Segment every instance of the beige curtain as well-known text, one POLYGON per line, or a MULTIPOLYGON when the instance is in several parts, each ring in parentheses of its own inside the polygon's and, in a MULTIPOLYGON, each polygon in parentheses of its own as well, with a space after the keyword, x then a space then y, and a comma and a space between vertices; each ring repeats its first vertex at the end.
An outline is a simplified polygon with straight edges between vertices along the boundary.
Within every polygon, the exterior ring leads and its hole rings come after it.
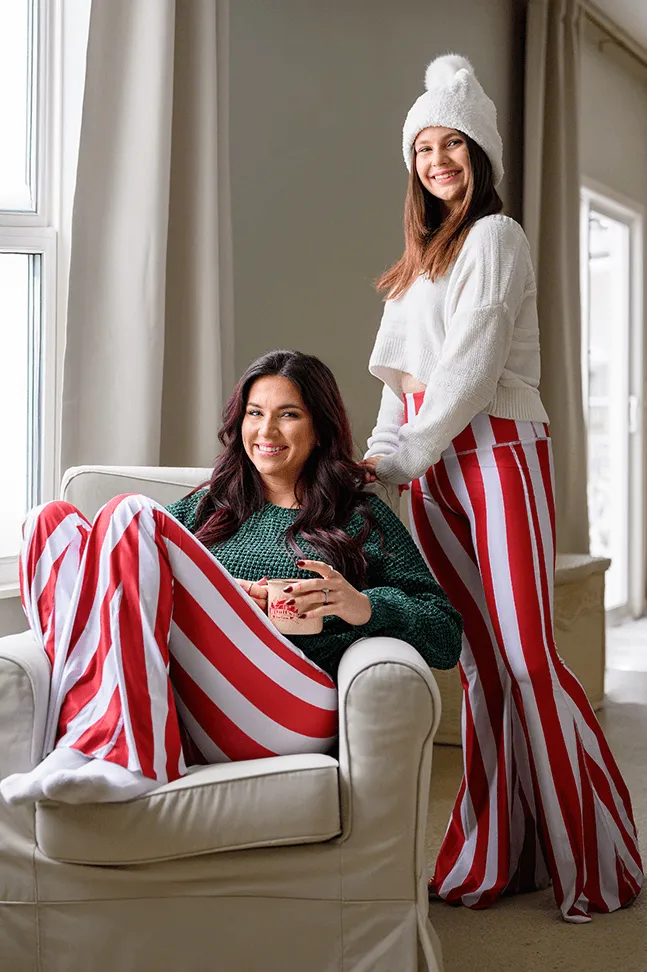
POLYGON ((227 92, 228 0, 93 0, 90 18, 86 78, 73 218, 61 436, 62 467, 85 463, 209 465, 217 451, 217 432, 223 399, 233 382, 231 237, 229 199, 227 92))
POLYGON ((541 394, 550 417, 555 463, 557 519, 557 549, 561 552, 584 553, 589 551, 586 468, 586 436, 581 385, 581 336, 580 301, 578 105, 581 8, 577 0, 529 0, 527 10, 524 175, 524 226, 529 239, 537 276, 539 317, 542 354, 541 394))

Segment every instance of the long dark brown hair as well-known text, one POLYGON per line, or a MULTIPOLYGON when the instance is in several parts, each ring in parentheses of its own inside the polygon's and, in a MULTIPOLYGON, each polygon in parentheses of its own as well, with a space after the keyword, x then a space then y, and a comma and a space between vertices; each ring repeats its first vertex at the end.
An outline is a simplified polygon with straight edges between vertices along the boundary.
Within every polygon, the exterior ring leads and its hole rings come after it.
POLYGON ((470 171, 466 193, 461 204, 443 218, 440 200, 429 192, 422 184, 416 170, 414 145, 405 204, 404 219, 405 248, 403 256, 389 269, 382 274, 375 285, 378 290, 386 290, 388 298, 396 299, 406 291, 421 272, 429 274, 432 281, 444 276, 460 252, 471 226, 481 217, 501 212, 503 204, 494 186, 490 160, 482 148, 466 134, 458 133, 466 140, 470 161, 470 171))
POLYGON ((367 563, 362 546, 376 523, 370 510, 369 496, 364 487, 364 470, 353 458, 353 446, 350 422, 335 379, 329 368, 316 357, 291 350, 274 350, 254 361, 241 377, 224 409, 219 438, 224 448, 216 460, 207 493, 197 507, 196 537, 210 548, 232 536, 253 513, 262 509, 266 501, 262 479, 245 451, 241 431, 251 387, 259 378, 282 375, 296 386, 312 419, 317 443, 305 464, 295 488, 295 494, 300 506, 297 516, 286 532, 287 546, 299 557, 304 555, 296 539, 298 534, 319 553, 316 558, 332 564, 354 587, 365 584, 367 563), (355 539, 343 530, 355 511, 363 518, 363 525, 355 539))

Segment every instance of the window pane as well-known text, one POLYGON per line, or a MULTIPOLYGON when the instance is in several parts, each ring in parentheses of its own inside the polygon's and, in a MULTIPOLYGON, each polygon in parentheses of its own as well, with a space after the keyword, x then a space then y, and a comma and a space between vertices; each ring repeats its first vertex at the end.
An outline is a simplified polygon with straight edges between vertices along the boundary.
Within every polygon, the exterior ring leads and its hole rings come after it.
POLYGON ((592 555, 610 557, 612 562, 605 581, 605 602, 608 609, 624 605, 628 598, 628 532, 629 472, 628 465, 629 325, 629 230, 626 224, 591 209, 589 214, 588 257, 589 314, 587 323, 589 396, 588 407, 588 496, 591 550, 592 555))
POLYGON ((36 120, 37 14, 38 6, 36 0, 0 0, 0 131, 2 135, 2 149, 0 153, 0 210, 21 211, 34 211, 36 207, 36 120))
POLYGON ((1 342, 0 365, 0 450, 2 457, 0 468, 0 558, 14 556, 18 553, 20 542, 20 527, 27 509, 38 500, 38 457, 31 444, 39 441, 40 392, 39 388, 40 326, 41 310, 40 287, 41 255, 0 253, 0 336, 1 342))

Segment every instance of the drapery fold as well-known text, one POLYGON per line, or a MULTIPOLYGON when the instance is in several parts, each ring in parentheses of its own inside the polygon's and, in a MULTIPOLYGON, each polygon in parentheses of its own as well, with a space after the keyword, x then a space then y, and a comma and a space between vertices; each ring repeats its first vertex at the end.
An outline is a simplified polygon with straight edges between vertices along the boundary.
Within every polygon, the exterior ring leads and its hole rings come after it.
POLYGON ((217 432, 222 403, 233 381, 231 231, 228 159, 228 0, 94 0, 90 18, 85 89, 73 217, 61 435, 62 468, 85 463, 128 464, 209 465, 217 451, 217 432))
POLYGON ((524 224, 536 269, 542 362, 541 394, 551 420, 550 426, 555 459, 557 546, 559 552, 588 553, 589 547, 587 488, 586 433, 582 395, 579 214, 580 210, 580 178, 578 140, 580 68, 581 4, 578 0, 529 0, 527 7, 524 158, 524 224))

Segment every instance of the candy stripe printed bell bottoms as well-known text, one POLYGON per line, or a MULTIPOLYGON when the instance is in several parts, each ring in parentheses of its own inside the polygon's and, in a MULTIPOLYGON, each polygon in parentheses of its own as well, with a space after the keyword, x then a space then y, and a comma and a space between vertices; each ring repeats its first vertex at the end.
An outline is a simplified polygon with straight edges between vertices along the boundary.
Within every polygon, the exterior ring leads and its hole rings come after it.
MULTIPOLYGON (((497 418, 480 413, 408 492, 410 521, 418 545, 431 570, 465 620, 463 646, 459 667, 464 691, 462 722, 464 774, 430 887, 440 898, 478 909, 492 904, 503 892, 545 888, 552 879, 555 897, 565 920, 587 922, 592 912, 610 912, 631 902, 640 890, 643 876, 629 794, 582 686, 557 654, 552 628, 555 540, 552 452, 546 424, 497 418)), ((418 412, 424 395, 406 395, 408 415, 418 412)))
POLYGON ((337 695, 333 680, 278 632, 215 557, 161 506, 142 495, 117 496, 101 509, 92 524, 73 506, 64 502, 49 503, 31 512, 25 523, 20 569, 22 600, 31 628, 50 660, 52 672, 44 755, 56 747, 73 747, 88 756, 112 761, 162 784, 177 778, 186 771, 185 751, 188 745, 196 762, 214 762, 329 750, 337 732, 337 695))

